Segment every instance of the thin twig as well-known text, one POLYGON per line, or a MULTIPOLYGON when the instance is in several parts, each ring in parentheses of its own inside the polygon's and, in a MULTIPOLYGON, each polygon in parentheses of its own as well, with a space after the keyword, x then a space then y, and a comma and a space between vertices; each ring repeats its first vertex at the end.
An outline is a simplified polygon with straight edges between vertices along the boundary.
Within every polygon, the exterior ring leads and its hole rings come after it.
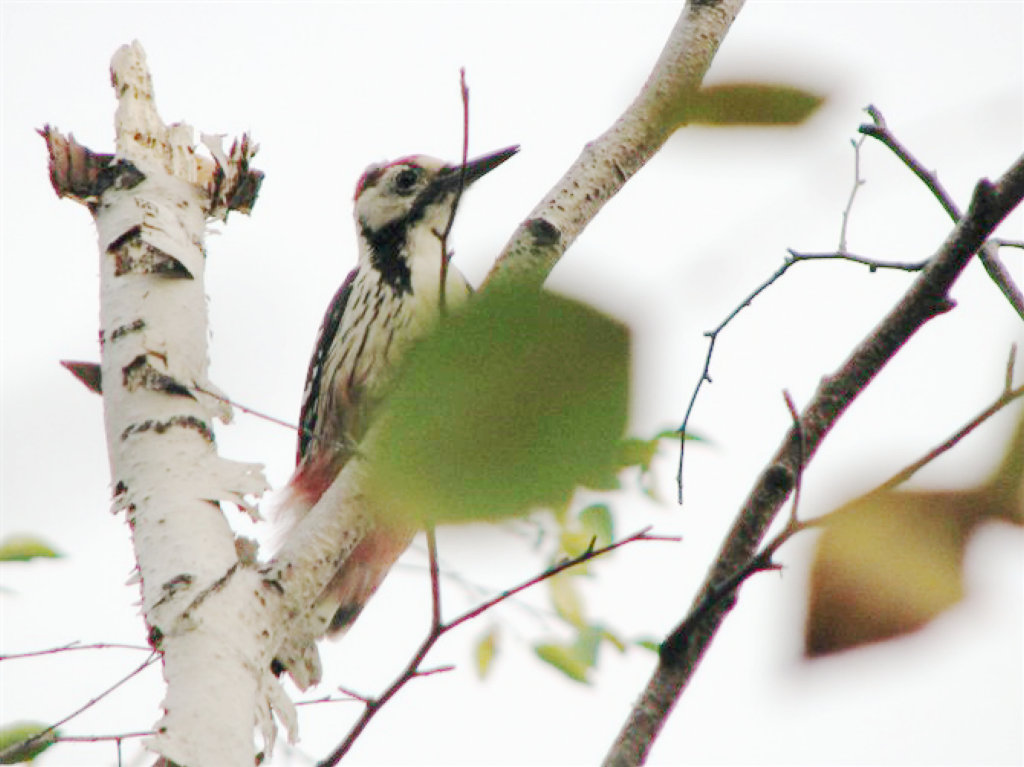
POLYGON ((460 88, 463 110, 463 140, 461 164, 459 174, 459 180, 449 217, 444 230, 439 235, 441 246, 441 256, 439 295, 439 303, 442 314, 447 311, 446 294, 446 286, 449 263, 452 256, 448 248, 448 240, 465 186, 466 168, 468 161, 469 133, 469 93, 466 81, 464 66, 460 71, 460 88))
POLYGON ((963 215, 949 193, 939 181, 936 173, 928 170, 902 145, 889 130, 885 120, 880 111, 873 105, 869 105, 865 110, 872 119, 872 124, 862 124, 858 129, 863 135, 871 137, 879 141, 887 147, 920 179, 936 198, 955 223, 963 215))
POLYGON ((792 261, 831 260, 842 260, 867 266, 872 273, 880 269, 887 269, 911 272, 921 271, 927 264, 927 259, 913 262, 885 261, 857 255, 841 251, 829 253, 802 253, 788 247, 787 251, 792 261))
POLYGON ((683 470, 686 447, 686 431, 699 393, 704 383, 711 383, 710 364, 718 334, 743 310, 749 306, 756 297, 780 278, 794 264, 801 261, 822 260, 843 260, 868 266, 871 272, 881 269, 891 269, 905 271, 919 271, 927 265, 927 260, 916 262, 888 262, 849 253, 847 247, 849 218, 858 190, 867 181, 860 176, 860 149, 865 139, 863 136, 859 141, 850 141, 854 149, 854 180, 847 203, 842 214, 838 251, 833 253, 800 253, 792 249, 787 249, 788 255, 781 267, 751 293, 714 329, 703 333, 709 340, 702 372, 693 391, 680 427, 680 446, 677 473, 678 504, 683 504, 683 489, 684 477, 683 470))
POLYGON ((839 238, 838 251, 845 254, 848 250, 848 228, 851 211, 858 191, 867 181, 860 176, 860 150, 867 137, 862 136, 858 141, 850 140, 854 151, 854 180, 846 206, 842 214, 842 221, 839 238))
MULTIPOLYGON (((441 636, 465 622, 477 616, 512 596, 565 570, 581 564, 635 541, 648 541, 679 540, 674 537, 650 535, 648 527, 607 546, 596 549, 592 546, 578 556, 565 560, 514 588, 507 590, 447 623, 440 621, 440 596, 434 598, 435 612, 429 632, 404 669, 378 698, 368 698, 339 687, 340 691, 364 703, 364 710, 345 738, 330 755, 318 763, 318 767, 331 767, 338 764, 377 712, 411 679, 452 670, 452 665, 422 671, 420 665, 441 636)), ((439 590, 439 580, 433 565, 431 571, 431 585, 432 595, 439 590)), ((436 564, 436 545, 428 536, 428 544, 432 560, 436 564)))
POLYGON ((979 260, 991 279, 996 285, 1021 319, 1024 320, 1024 295, 1014 282, 1009 272, 1005 267, 999 257, 999 246, 994 240, 989 240, 978 252, 979 260))
POLYGON ((90 708, 108 695, 140 673, 160 657, 159 653, 152 651, 149 657, 141 664, 121 679, 65 717, 23 741, 13 744, 0 753, 0 763, 5 763, 5 759, 8 754, 12 754, 21 750, 32 744, 41 740, 61 726, 90 708))
POLYGON ((141 731, 110 735, 78 736, 60 736, 58 742, 91 742, 114 741, 121 741, 126 739, 135 738, 147 737, 155 735, 156 731, 141 731))
POLYGON ((355 695, 346 690, 338 689, 347 696, 343 698, 335 698, 330 695, 326 695, 319 698, 295 702, 294 706, 302 706, 315 705, 327 703, 344 703, 361 702, 365 703, 365 699, 360 696, 355 695))
POLYGON ((692 413, 699 393, 704 383, 711 383, 710 368, 711 361, 718 336, 724 329, 742 310, 751 305, 753 300, 784 274, 795 262, 789 258, 766 280, 747 296, 713 330, 705 331, 704 335, 709 340, 702 371, 692 394, 679 429, 680 437, 680 447, 677 474, 678 504, 683 504, 683 473, 687 431, 692 413))
POLYGON ((1012 389, 1013 369, 1017 346, 1013 346, 1011 351, 1003 390, 998 398, 944 442, 931 450, 925 455, 899 472, 881 485, 873 493, 894 489, 908 480, 918 471, 926 465, 954 447, 965 437, 1000 410, 1024 395, 1024 385, 1012 389))
POLYGON ((143 651, 151 654, 152 648, 148 646, 112 643, 81 644, 77 640, 64 645, 48 649, 21 653, 13 653, 0 655, 0 662, 17 659, 22 659, 80 650, 115 649, 127 649, 143 651))
POLYGON ((503 592, 446 624, 444 630, 449 630, 479 615, 492 607, 518 593, 563 571, 635 541, 652 541, 677 542, 682 539, 676 536, 657 536, 648 534, 652 528, 648 526, 634 534, 604 547, 595 550, 590 549, 573 558, 565 560, 550 568, 534 578, 516 587, 503 592))
MULTIPOLYGON (((875 138, 891 150, 926 186, 938 200, 953 221, 958 222, 963 215, 934 172, 926 170, 920 162, 893 136, 879 110, 873 106, 869 106, 866 110, 873 120, 873 124, 864 124, 858 129, 862 134, 875 138)), ((1019 317, 1024 321, 1024 295, 1016 285, 999 258, 998 248, 1003 245, 1021 245, 993 239, 985 243, 978 251, 979 260, 992 281, 1003 294, 1019 317)))
MULTIPOLYGON (((837 422, 882 369, 927 322, 952 308, 949 291, 987 238, 1024 197, 1024 156, 1017 158, 997 181, 981 180, 976 185, 968 211, 948 235, 900 299, 832 374, 823 376, 816 392, 800 416, 800 429, 803 433, 801 461, 808 463, 837 422)), ((610 766, 642 764, 671 712, 729 612, 729 605, 719 601, 713 608, 703 610, 701 620, 682 619, 688 630, 673 635, 681 637, 667 653, 664 648, 657 666, 632 708, 603 763, 610 766)), ((691 612, 701 606, 726 575, 749 562, 792 491, 798 444, 792 426, 756 480, 738 513, 698 593, 691 612)))
POLYGON ((1008 240, 1001 238, 990 238, 989 242, 993 243, 1000 248, 1005 247, 1020 249, 1024 249, 1024 241, 1008 240))
POLYGON ((426 530, 431 590, 431 603, 432 607, 431 630, 436 630, 442 625, 441 614, 440 579, 435 527, 432 523, 428 523, 426 530))

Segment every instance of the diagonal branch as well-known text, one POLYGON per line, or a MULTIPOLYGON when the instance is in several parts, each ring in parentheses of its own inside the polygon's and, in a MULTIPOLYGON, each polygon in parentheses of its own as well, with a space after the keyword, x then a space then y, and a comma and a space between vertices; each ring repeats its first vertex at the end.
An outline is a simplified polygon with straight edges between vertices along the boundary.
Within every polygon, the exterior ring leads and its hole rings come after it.
POLYGON ((606 132, 586 145, 576 161, 516 230, 488 276, 487 283, 498 277, 520 279, 539 286, 563 254, 600 210, 657 151, 680 125, 680 107, 699 87, 718 48, 745 0, 688 0, 647 81, 634 101, 606 132))
MULTIPOLYGON (((1024 197, 1024 155, 995 183, 983 179, 977 184, 969 209, 896 305, 850 355, 838 371, 822 380, 816 393, 756 481, 695 600, 692 611, 755 554, 768 529, 792 491, 800 467, 807 464, 838 419, 895 354, 928 321, 952 307, 947 293, 973 256, 997 226, 1024 197)), ((641 764, 732 605, 721 600, 685 631, 671 634, 672 640, 662 644, 658 665, 606 757, 605 765, 630 765, 641 764)))
MULTIPOLYGON (((882 114, 875 106, 869 105, 866 109, 873 123, 861 125, 858 132, 876 139, 887 147, 920 179, 936 198, 953 221, 958 223, 962 214, 951 195, 940 182, 936 173, 925 168, 906 147, 902 145, 890 131, 882 114)), ((1024 295, 1014 282, 999 258, 999 242, 987 242, 979 251, 979 259, 989 276, 1006 298, 1016 313, 1024 320, 1024 295)))

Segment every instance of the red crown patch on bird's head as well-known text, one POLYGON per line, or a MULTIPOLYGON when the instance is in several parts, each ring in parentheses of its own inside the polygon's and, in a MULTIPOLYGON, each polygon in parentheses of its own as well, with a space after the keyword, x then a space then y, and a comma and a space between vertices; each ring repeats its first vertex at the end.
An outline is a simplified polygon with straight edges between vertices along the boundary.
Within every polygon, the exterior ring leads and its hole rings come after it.
MULTIPOLYGON (((354 200, 358 200, 364 191, 368 188, 375 186, 381 177, 387 169, 399 165, 421 168, 427 165, 424 160, 430 160, 434 158, 426 158, 422 155, 410 155, 395 160, 391 162, 370 164, 365 170, 357 182, 354 195, 354 200)), ((434 159, 434 163, 439 162, 434 159)))

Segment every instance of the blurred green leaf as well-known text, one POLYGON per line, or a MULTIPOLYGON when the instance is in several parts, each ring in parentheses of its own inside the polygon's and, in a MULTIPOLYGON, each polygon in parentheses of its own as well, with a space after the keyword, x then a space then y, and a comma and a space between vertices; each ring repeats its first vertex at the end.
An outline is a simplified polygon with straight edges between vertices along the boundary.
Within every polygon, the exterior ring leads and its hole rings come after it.
POLYGON ((614 539, 614 521, 609 507, 605 504, 592 504, 581 511, 579 515, 579 521, 587 537, 591 539, 596 538, 596 547, 604 547, 610 545, 614 539))
POLYGON ((35 558, 59 558, 64 556, 42 539, 27 535, 16 535, 5 538, 0 544, 0 561, 28 561, 35 558))
POLYGON ((584 626, 584 611, 582 599, 576 588, 575 580, 569 571, 564 571, 547 579, 553 605, 558 615, 568 623, 578 628, 584 626))
POLYGON ((56 742, 59 736, 57 730, 51 730, 42 736, 8 752, 8 749, 22 743, 36 735, 48 729, 48 725, 35 722, 18 722, 0 727, 0 753, 4 754, 0 760, 0 764, 14 764, 29 762, 56 742))
POLYGON ((634 641, 634 644, 638 647, 648 650, 657 654, 660 653, 661 643, 652 639, 639 639, 634 641))
POLYGON ((794 125, 805 121, 825 102, 822 96, 788 85, 743 82, 725 84, 705 88, 688 97, 680 109, 679 120, 684 123, 731 126, 742 125, 794 125))
POLYGON ((571 679, 584 684, 588 684, 587 672, 589 665, 579 657, 577 652, 570 646, 551 643, 536 645, 534 648, 536 655, 571 679))
MULTIPOLYGON (((679 430, 669 429, 660 432, 650 439, 643 439, 632 437, 621 440, 620 447, 619 465, 623 468, 638 466, 645 472, 649 471, 654 457, 662 442, 666 440, 679 441, 679 430)), ((699 436, 687 435, 686 440, 701 440, 699 436)))
POLYGON ((491 670, 494 660, 497 654, 499 633, 497 626, 491 628, 477 641, 474 651, 475 663, 478 676, 481 679, 485 679, 491 670))
POLYGON ((598 649, 602 640, 606 638, 606 632, 603 627, 597 626, 582 626, 573 645, 574 651, 581 660, 585 662, 590 667, 596 665, 598 649))
POLYGON ((369 458, 369 490, 379 504, 417 524, 495 519, 564 503, 576 488, 615 471, 617 452, 627 417, 629 366, 629 335, 625 327, 583 304, 548 293, 507 287, 485 291, 464 309, 447 318, 440 329, 410 351, 406 364, 377 421, 378 428, 364 448, 369 458))
POLYGON ((626 644, 619 636, 615 634, 606 627, 601 627, 601 638, 611 644, 620 652, 625 652, 627 648, 626 644))

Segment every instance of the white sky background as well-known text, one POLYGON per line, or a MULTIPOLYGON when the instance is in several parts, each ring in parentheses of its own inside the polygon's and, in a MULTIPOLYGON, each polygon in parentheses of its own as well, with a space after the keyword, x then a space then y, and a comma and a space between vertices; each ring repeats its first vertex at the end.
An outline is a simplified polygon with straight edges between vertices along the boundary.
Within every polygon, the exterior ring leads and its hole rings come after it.
MULTIPOLYGON (((97 256, 87 210, 52 195, 37 129, 50 122, 96 151, 112 151, 114 98, 106 74, 113 50, 137 37, 147 50, 161 115, 211 133, 253 133, 267 177, 252 218, 236 215, 208 243, 212 379, 240 403, 295 420, 306 364, 324 306, 355 259, 350 190, 365 164, 417 151, 456 159, 462 143, 457 68, 465 65, 471 93, 471 154, 521 143, 522 153, 472 190, 455 225, 456 263, 477 283, 515 226, 591 139, 607 128, 643 82, 682 4, 64 4, 2 3, 2 534, 33 531, 55 542, 67 559, 0 568, 0 652, 27 651, 73 641, 142 642, 127 527, 107 512, 109 491, 100 402, 57 365, 59 359, 97 359, 97 256)), ((800 130, 684 130, 612 201, 559 265, 550 286, 588 299, 631 324, 636 344, 634 430, 641 435, 678 422, 701 367, 708 330, 780 264, 786 249, 833 250, 853 174, 850 142, 869 102, 881 108, 897 136, 942 179, 963 207, 977 178, 999 175, 1024 148, 1024 5, 1016 2, 752 2, 740 14, 708 78, 781 80, 829 95, 822 112, 800 130)), ((654 764, 1019 764, 1024 758, 1024 589, 1020 530, 985 529, 968 549, 966 601, 914 637, 807 666, 798 662, 811 537, 782 549, 786 572, 750 582, 651 755, 654 764)), ((913 278, 839 263, 802 264, 743 314, 722 338, 692 426, 713 441, 688 453, 686 507, 620 499, 619 533, 650 524, 683 544, 634 544, 595 567, 588 609, 627 636, 661 636, 681 617, 733 515, 788 423, 783 388, 801 405, 913 278)), ((412 683, 377 716, 351 755, 360 764, 592 764, 600 760, 654 666, 653 654, 603 649, 595 686, 577 686, 533 660, 529 643, 558 635, 554 621, 509 604, 442 641, 426 662, 458 670, 412 683), (482 685, 473 674, 469 646, 495 620, 507 628, 497 668, 482 685)), ((813 515, 877 484, 951 433, 997 395, 1010 342, 1024 340, 1021 323, 974 263, 953 291, 960 308, 921 330, 836 428, 805 477, 804 512, 813 515)), ((326 646, 327 679, 372 695, 396 674, 425 630, 429 606, 422 553, 412 552, 343 642, 326 646)), ((951 228, 936 201, 879 145, 867 143, 849 237, 851 250, 871 257, 911 260, 927 256, 951 228)), ((3 663, 0 721, 59 719, 127 672, 142 654, 111 650, 3 663)), ((499 590, 540 568, 527 539, 503 530, 442 531, 441 557, 466 578, 499 590)), ((71 735, 146 730, 158 716, 159 674, 153 669, 64 729, 71 735)), ((957 487, 980 481, 997 460, 1015 414, 1000 416, 919 477, 918 486, 957 487)), ((239 413, 236 426, 217 431, 222 455, 265 462, 275 487, 290 473, 294 434, 239 413)), ((308 765, 339 741, 358 704, 304 707, 299 751, 279 750, 274 765, 308 765)), ((39 761, 44 765, 114 764, 114 745, 63 745, 39 761)), ((673 497, 675 456, 668 450, 656 468, 663 496, 673 497)), ((446 583, 446 608, 452 616, 466 599, 460 587, 446 583)), ((1024 282, 1021 250, 1002 251, 1019 285, 1024 282)), ((1003 237, 1023 237, 1020 213, 1004 224, 1003 237)))

